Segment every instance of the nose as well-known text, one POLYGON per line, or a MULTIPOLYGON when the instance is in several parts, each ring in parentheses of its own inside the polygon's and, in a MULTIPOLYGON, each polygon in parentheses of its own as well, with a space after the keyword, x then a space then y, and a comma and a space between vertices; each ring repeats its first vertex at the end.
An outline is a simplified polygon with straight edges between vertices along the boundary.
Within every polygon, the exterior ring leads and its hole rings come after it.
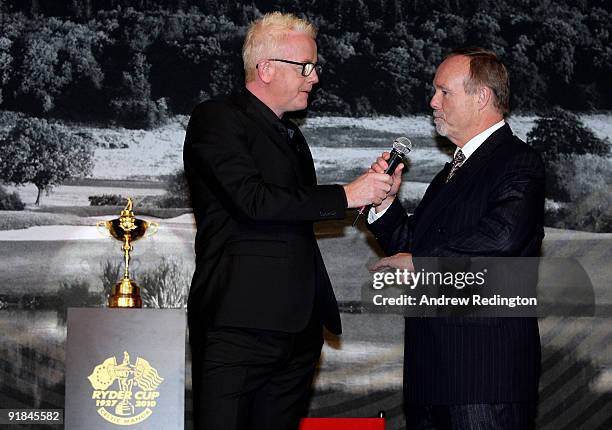
POLYGON ((440 108, 439 97, 439 92, 437 91, 436 90, 430 101, 430 108, 431 106, 434 110, 438 110, 440 108))
POLYGON ((315 68, 307 78, 308 82, 309 82, 314 85, 315 84, 319 82, 319 79, 318 74, 316 68, 315 68))

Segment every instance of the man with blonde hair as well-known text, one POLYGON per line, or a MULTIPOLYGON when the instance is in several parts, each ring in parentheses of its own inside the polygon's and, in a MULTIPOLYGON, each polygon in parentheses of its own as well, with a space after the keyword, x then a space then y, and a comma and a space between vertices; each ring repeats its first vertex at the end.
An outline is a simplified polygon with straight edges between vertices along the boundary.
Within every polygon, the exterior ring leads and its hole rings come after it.
POLYGON ((298 127, 283 115, 288 112, 306 109, 310 93, 319 78, 315 26, 293 15, 276 12, 262 16, 250 26, 244 44, 245 90, 224 100, 204 102, 196 107, 189 122, 184 149, 185 172, 190 188, 197 228, 196 243, 196 267, 188 300, 188 317, 192 355, 192 370, 195 428, 211 430, 296 429, 306 411, 309 390, 322 345, 322 325, 339 334, 341 326, 335 297, 313 231, 315 221, 343 218, 346 209, 381 203, 392 186, 392 177, 382 173, 367 173, 346 185, 317 185, 311 153, 298 127))

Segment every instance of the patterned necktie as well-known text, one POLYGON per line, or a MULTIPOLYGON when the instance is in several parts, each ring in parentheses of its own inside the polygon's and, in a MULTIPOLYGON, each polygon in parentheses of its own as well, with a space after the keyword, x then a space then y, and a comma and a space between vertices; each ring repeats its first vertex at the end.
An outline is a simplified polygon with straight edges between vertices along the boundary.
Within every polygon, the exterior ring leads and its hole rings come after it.
POLYGON ((446 180, 447 184, 456 172, 462 165, 464 162, 466 158, 461 149, 459 149, 455 154, 453 160, 451 169, 446 180))

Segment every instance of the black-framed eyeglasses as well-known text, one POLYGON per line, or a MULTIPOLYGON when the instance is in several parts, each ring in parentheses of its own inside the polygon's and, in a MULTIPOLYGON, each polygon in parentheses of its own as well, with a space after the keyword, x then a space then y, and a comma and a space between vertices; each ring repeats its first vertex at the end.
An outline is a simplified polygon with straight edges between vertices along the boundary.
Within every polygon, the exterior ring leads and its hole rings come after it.
POLYGON ((268 59, 268 61, 274 61, 281 62, 289 64, 298 65, 302 67, 301 74, 302 76, 307 77, 311 74, 313 70, 316 70, 317 74, 321 74, 322 68, 318 63, 304 62, 297 62, 288 60, 280 59, 268 59))

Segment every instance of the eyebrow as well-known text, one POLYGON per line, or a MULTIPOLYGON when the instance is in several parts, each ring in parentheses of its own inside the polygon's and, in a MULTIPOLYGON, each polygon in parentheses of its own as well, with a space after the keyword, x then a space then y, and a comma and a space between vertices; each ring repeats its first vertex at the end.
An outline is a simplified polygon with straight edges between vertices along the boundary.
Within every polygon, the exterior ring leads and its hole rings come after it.
POLYGON ((436 85, 435 83, 433 84, 434 88, 439 89, 446 91, 450 91, 450 89, 444 85, 436 85))

